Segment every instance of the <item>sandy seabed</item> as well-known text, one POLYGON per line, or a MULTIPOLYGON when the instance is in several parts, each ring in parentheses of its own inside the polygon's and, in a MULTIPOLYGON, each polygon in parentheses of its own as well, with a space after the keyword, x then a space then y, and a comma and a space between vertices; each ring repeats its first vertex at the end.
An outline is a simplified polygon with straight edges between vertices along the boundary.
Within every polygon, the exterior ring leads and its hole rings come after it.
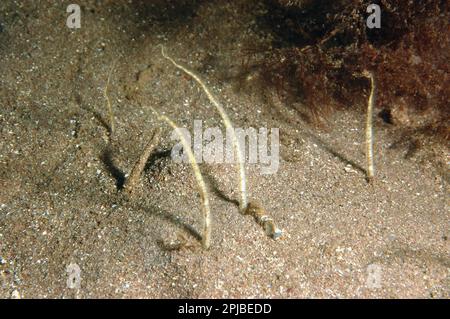
POLYGON ((301 120, 296 112, 278 103, 275 95, 262 95, 250 75, 244 82, 237 80, 241 68, 240 47, 248 41, 259 41, 252 28, 254 16, 239 14, 240 1, 218 1, 183 7, 184 15, 173 8, 159 4, 144 5, 137 1, 111 2, 84 1, 81 29, 71 30, 66 27, 66 5, 50 1, 1 1, 0 9, 0 297, 109 298, 203 298, 216 297, 249 298, 296 298, 300 297, 339 298, 449 298, 450 282, 448 184, 446 148, 432 142, 412 156, 404 156, 407 152, 392 129, 377 118, 375 122, 375 154, 376 180, 372 186, 365 182, 364 114, 353 111, 337 112, 330 120, 330 130, 316 130, 301 120), (283 237, 276 241, 269 239, 251 217, 240 215, 234 201, 240 198, 235 167, 229 164, 202 164, 201 168, 210 189, 212 220, 212 241, 210 251, 203 250, 196 236, 202 225, 200 200, 190 165, 173 163, 170 157, 170 129, 162 125, 149 109, 151 105, 191 130, 194 120, 203 120, 204 126, 221 126, 220 117, 195 81, 178 70, 162 56, 157 44, 164 44, 172 57, 200 74, 226 109, 237 127, 280 128, 280 167, 276 174, 261 175, 259 164, 247 164, 249 197, 260 202, 284 231, 283 237), (161 145, 149 161, 133 197, 129 198, 117 190, 148 142, 150 132, 157 127, 163 127, 161 145), (109 92, 116 123, 115 132, 110 136, 104 90, 109 73, 112 68, 109 92), (74 273, 79 271, 80 281, 73 286, 74 273))

